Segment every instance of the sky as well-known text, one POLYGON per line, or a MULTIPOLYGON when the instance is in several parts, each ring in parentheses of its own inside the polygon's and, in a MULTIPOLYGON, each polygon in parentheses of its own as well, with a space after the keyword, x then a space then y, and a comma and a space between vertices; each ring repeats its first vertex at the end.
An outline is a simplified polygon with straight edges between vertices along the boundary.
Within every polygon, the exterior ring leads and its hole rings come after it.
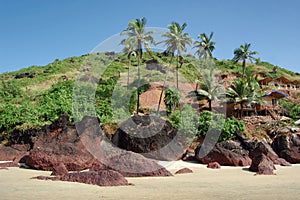
POLYGON ((130 20, 140 18, 147 17, 147 27, 160 27, 165 28, 172 22, 187 23, 186 31, 195 40, 199 34, 214 32, 213 39, 216 43, 216 48, 213 54, 217 59, 233 59, 233 50, 246 42, 251 44, 251 50, 259 52, 260 59, 296 72, 300 72, 300 11, 300 0, 253 0, 249 1, 233 0, 150 0, 122 0, 118 1, 108 0, 0 0, 0 73, 16 70, 34 65, 42 66, 52 62, 56 59, 62 59, 73 56, 79 56, 91 52, 97 45, 113 35, 118 34, 126 28, 130 20))

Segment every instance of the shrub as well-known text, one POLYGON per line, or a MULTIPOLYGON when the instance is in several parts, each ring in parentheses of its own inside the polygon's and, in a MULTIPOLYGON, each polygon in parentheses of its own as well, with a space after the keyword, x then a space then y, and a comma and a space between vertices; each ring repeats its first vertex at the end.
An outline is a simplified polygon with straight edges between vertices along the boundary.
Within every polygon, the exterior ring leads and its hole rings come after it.
POLYGON ((199 119, 198 132, 197 134, 198 138, 202 138, 206 136, 206 135, 210 128, 210 130, 216 130, 221 132, 219 139, 219 141, 224 141, 230 139, 235 139, 236 137, 236 133, 239 132, 245 131, 245 124, 241 121, 238 120, 234 118, 228 118, 224 119, 224 116, 221 114, 215 114, 209 111, 204 111, 200 113, 199 119))

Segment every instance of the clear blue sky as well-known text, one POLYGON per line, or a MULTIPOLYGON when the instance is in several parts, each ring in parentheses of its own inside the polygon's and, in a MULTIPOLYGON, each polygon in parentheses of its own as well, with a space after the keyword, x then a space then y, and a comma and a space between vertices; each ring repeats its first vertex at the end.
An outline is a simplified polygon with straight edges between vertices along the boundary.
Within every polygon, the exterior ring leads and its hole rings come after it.
POLYGON ((78 56, 89 52, 102 41, 126 28, 129 20, 145 16, 148 21, 147 25, 153 27, 165 27, 174 20, 180 23, 186 22, 188 25, 186 31, 195 39, 200 33, 214 31, 214 39, 217 45, 213 55, 219 59, 231 59, 233 55, 233 50, 245 42, 252 43, 252 50, 258 51, 260 59, 300 73, 300 4, 298 0, 253 0, 249 1, 233 0, 145 0, 120 1, 106 0, 0 0, 0 72, 12 71, 33 65, 45 65, 57 59, 62 59, 72 56, 78 56))

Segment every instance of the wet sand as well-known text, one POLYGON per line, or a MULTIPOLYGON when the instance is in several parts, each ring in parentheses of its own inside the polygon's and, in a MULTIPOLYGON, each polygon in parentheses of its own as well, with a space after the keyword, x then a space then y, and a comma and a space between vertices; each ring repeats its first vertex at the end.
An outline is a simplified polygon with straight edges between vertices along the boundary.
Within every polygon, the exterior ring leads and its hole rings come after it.
POLYGON ((85 200, 104 199, 149 199, 153 200, 164 199, 198 199, 202 200, 211 199, 237 199, 241 200, 246 199, 268 199, 272 200, 281 199, 298 199, 300 194, 300 165, 294 165, 291 167, 285 167, 277 166, 276 175, 267 176, 265 175, 259 175, 255 176, 254 173, 247 171, 247 168, 237 167, 223 167, 220 169, 207 169, 205 165, 177 161, 170 163, 163 163, 172 173, 183 167, 188 167, 195 172, 191 174, 183 174, 172 177, 126 178, 129 182, 134 184, 134 186, 102 187, 78 183, 55 181, 46 181, 31 179, 29 178, 40 175, 50 175, 51 172, 40 171, 16 168, 10 168, 7 170, 0 170, 0 200, 19 199, 37 200, 44 199, 65 199, 81 199, 85 200))

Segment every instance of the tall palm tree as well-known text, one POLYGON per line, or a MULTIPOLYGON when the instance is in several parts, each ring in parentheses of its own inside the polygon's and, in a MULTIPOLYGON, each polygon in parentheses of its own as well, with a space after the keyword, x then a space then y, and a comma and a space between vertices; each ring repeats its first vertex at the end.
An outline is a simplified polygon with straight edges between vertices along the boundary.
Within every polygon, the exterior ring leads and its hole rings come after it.
POLYGON ((162 36, 166 38, 163 42, 167 47, 166 51, 170 52, 171 54, 171 59, 170 64, 172 60, 173 55, 174 57, 175 52, 177 53, 176 72, 176 84, 178 90, 178 75, 179 59, 183 52, 185 52, 187 49, 186 45, 190 45, 192 44, 192 40, 189 36, 188 33, 185 33, 183 32, 187 25, 188 24, 184 23, 181 26, 180 24, 176 22, 172 22, 172 24, 168 25, 169 31, 162 34, 162 36))
POLYGON ((201 39, 201 41, 195 41, 194 44, 195 45, 194 48, 198 48, 198 51, 197 49, 196 53, 199 57, 200 58, 212 58, 212 53, 215 48, 215 45, 216 43, 212 41, 213 33, 212 31, 209 36, 209 37, 205 34, 207 33, 203 33, 198 36, 198 39, 201 39))
MULTIPOLYGON (((169 52, 171 55, 169 66, 170 69, 176 51, 177 55, 176 70, 176 86, 177 90, 179 88, 178 83, 178 71, 180 59, 180 57, 183 51, 184 53, 187 49, 187 45, 191 45, 193 40, 189 37, 188 33, 183 32, 187 25, 188 24, 184 23, 181 25, 180 24, 176 22, 172 22, 172 23, 168 25, 169 32, 166 32, 161 35, 166 38, 166 39, 162 41, 167 47, 165 52, 169 52)), ((167 74, 166 74, 159 100, 157 112, 158 115, 160 107, 160 106, 165 85, 167 78, 167 74)))
POLYGON ((211 68, 210 70, 202 75, 203 77, 204 82, 201 88, 202 89, 200 89, 196 91, 197 97, 199 99, 205 99, 208 101, 209 105, 209 109, 211 112, 212 108, 212 101, 218 100, 218 96, 219 97, 221 92, 222 86, 221 84, 216 82, 214 77, 215 73, 214 68, 211 68))
POLYGON ((136 111, 138 115, 138 113, 140 101, 139 102, 140 90, 140 67, 142 58, 143 50, 143 46, 148 52, 150 49, 149 43, 154 44, 155 46, 155 41, 152 35, 155 31, 147 31, 147 33, 145 29, 146 27, 146 19, 145 17, 134 20, 131 20, 128 25, 127 29, 121 32, 120 34, 122 35, 126 35, 129 37, 120 42, 122 43, 120 44, 126 44, 130 45, 132 49, 134 49, 137 54, 138 62, 138 75, 137 96, 137 109, 136 111))
MULTIPOLYGON (((199 59, 203 58, 204 59, 212 58, 212 53, 215 48, 215 45, 216 43, 212 41, 213 33, 212 31, 209 36, 209 37, 204 33, 201 34, 197 37, 202 40, 200 41, 195 41, 194 44, 194 48, 197 48, 196 54, 199 56, 199 59)), ((196 84, 196 92, 198 88, 198 81, 196 84)))
POLYGON ((251 62, 255 59, 254 55, 256 55, 259 53, 255 51, 251 51, 250 48, 251 44, 250 43, 246 43, 244 44, 243 44, 238 48, 234 50, 234 56, 233 61, 235 62, 242 61, 243 72, 243 76, 245 76, 246 66, 246 61, 248 58, 251 62))

